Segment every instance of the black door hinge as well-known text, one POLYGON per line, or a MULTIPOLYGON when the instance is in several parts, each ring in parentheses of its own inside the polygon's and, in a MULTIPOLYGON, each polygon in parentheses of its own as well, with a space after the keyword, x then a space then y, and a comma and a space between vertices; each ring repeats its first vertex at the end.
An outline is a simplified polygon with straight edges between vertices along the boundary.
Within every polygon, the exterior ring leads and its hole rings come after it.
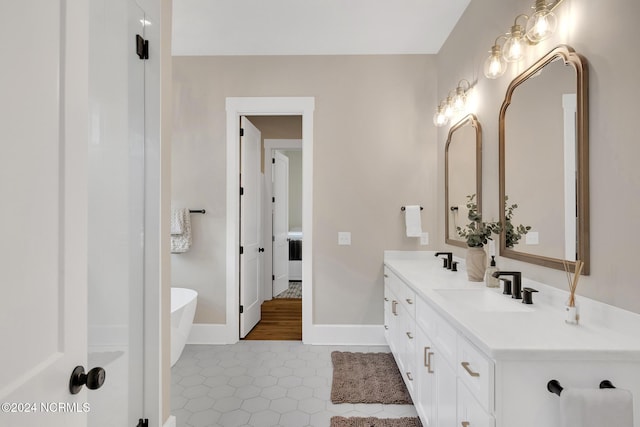
POLYGON ((141 35, 136 35, 136 52, 139 57, 141 60, 145 60, 149 59, 149 41, 144 39, 141 35))
POLYGON ((240 136, 243 137, 244 135, 244 129, 242 128, 240 128, 240 136))
POLYGON ((242 187, 240 187, 240 194, 241 196, 244 195, 244 188, 242 187))
POLYGON ((244 309, 243 305, 240 305, 239 310, 240 314, 243 314, 244 309))
POLYGON ((272 242, 275 242, 275 236, 272 235, 272 242))
POLYGON ((241 247, 240 245, 240 255, 242 255, 244 250, 242 245, 241 247))
POLYGON ((148 419, 139 419, 139 421, 136 427, 148 427, 149 425, 148 419))
POLYGON ((275 281, 275 275, 272 275, 272 281, 275 281))
POLYGON ((275 158, 272 158, 272 164, 275 164, 275 158))
POLYGON ((272 202, 275 203, 275 197, 272 197, 272 202))

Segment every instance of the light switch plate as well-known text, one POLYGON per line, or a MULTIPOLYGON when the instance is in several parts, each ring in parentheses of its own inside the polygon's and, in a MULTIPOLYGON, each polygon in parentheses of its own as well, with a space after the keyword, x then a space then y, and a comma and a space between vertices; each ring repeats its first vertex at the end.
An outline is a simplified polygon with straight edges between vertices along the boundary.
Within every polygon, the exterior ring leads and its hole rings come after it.
POLYGON ((525 236, 525 243, 528 245, 538 245, 539 243, 539 233, 530 231, 525 236))
POLYGON ((349 232, 338 232, 338 245, 351 245, 351 233, 349 232))
POLYGON ((420 237, 420 244, 423 245, 428 245, 429 243, 429 233, 427 232, 423 232, 420 237))

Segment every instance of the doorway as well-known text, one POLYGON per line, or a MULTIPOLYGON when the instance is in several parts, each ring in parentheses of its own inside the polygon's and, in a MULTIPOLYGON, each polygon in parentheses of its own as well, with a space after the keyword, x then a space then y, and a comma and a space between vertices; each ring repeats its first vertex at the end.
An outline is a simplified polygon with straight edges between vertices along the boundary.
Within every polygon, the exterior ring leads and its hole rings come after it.
POLYGON ((244 254, 240 258, 240 301, 244 311, 241 315, 240 337, 249 340, 302 340, 302 271, 301 267, 302 227, 302 116, 249 116, 241 118, 241 162, 240 239, 244 254), (255 273, 249 263, 255 253, 248 244, 253 240, 250 236, 243 236, 243 230, 262 230, 259 246, 259 268, 255 291, 248 283, 255 273), (260 178, 256 180, 250 165, 254 163, 253 144, 260 144, 261 158, 257 167, 260 178), (256 192, 250 187, 252 182, 262 186, 262 204, 253 201, 256 192), (259 312, 257 316, 251 300, 259 294, 259 312), (259 220, 254 219, 250 206, 258 210, 259 220), (256 324, 249 324, 251 331, 246 330, 250 320, 256 324), (251 222, 257 222, 257 226, 252 226, 251 222))
MULTIPOLYGON (((227 98, 227 250, 227 319, 226 326, 231 342, 236 342, 239 335, 240 303, 241 299, 239 282, 240 272, 240 218, 240 202, 237 190, 240 186, 240 148, 238 144, 240 137, 240 116, 300 116, 302 120, 302 144, 304 148, 302 158, 304 170, 302 186, 305 196, 302 202, 302 232, 305 237, 302 244, 302 341, 312 339, 312 296, 311 287, 312 265, 309 261, 312 257, 312 174, 313 114, 315 102, 313 98, 227 98)), ((262 299, 266 293, 264 283, 261 288, 262 299)))

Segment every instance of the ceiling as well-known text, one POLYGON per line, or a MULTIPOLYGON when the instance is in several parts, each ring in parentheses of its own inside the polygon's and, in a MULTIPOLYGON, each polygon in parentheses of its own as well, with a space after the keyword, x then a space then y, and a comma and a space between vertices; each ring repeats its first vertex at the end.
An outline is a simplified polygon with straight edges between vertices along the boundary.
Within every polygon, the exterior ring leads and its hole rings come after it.
POLYGON ((330 55, 353 54, 433 54, 437 53, 471 0, 173 0, 173 55, 330 55))

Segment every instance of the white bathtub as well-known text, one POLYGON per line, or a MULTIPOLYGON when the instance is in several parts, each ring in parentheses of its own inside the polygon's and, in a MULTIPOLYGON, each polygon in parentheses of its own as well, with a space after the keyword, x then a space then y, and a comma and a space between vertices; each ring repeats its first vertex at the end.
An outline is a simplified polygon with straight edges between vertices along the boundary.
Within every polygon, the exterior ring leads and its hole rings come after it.
POLYGON ((197 300, 197 292, 191 289, 172 287, 171 290, 171 367, 175 364, 180 357, 184 348, 192 326, 196 308, 197 300))

